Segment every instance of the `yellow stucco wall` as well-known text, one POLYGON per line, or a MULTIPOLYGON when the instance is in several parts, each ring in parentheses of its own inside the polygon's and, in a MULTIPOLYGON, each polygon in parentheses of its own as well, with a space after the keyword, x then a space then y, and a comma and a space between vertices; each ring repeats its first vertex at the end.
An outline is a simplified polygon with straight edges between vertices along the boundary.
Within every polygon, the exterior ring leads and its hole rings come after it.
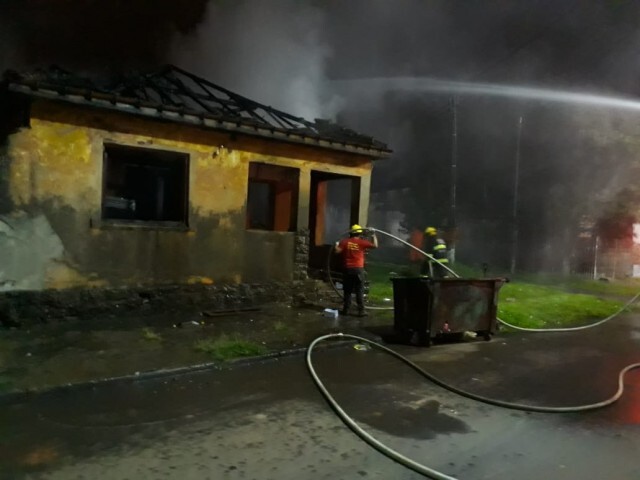
MULTIPOLYGON (((93 286, 168 283, 192 283, 200 278, 205 283, 221 281, 242 281, 246 254, 244 221, 249 163, 257 161, 300 169, 299 205, 304 213, 309 203, 309 173, 314 170, 364 177, 367 187, 371 169, 371 161, 363 157, 247 137, 233 138, 226 134, 106 112, 39 101, 32 106, 31 126, 10 136, 5 158, 8 163, 9 191, 15 214, 43 212, 51 227, 45 235, 56 235, 64 248, 33 267, 43 269, 40 282, 32 283, 31 288, 65 288, 75 286, 93 286), (185 231, 160 231, 156 229, 107 227, 100 223, 104 144, 117 144, 181 152, 189 155, 189 229, 185 231)), ((293 235, 272 233, 271 257, 286 259, 293 256, 293 235)), ((298 228, 305 228, 309 216, 300 215, 298 228)), ((277 275, 290 276, 286 268, 277 275)))

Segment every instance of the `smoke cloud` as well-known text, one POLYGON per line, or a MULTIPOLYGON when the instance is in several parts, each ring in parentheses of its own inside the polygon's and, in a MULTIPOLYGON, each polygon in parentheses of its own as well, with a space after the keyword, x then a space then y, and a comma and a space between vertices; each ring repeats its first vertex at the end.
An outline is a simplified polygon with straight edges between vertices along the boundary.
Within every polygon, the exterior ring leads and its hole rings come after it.
POLYGON ((311 3, 294 0, 269 1, 265 0, 244 0, 233 2, 210 2, 204 20, 196 32, 178 39, 171 54, 172 60, 185 68, 248 97, 290 113, 310 119, 335 117, 340 107, 340 99, 328 91, 326 71, 328 61, 333 51, 324 35, 326 30, 327 15, 311 3))
POLYGON ((452 93, 385 90, 366 92, 357 79, 401 77, 425 78, 637 97, 640 71, 640 3, 627 0, 588 3, 581 0, 496 1, 406 0, 195 0, 180 3, 171 0, 105 1, 7 0, 0 5, 0 67, 18 67, 57 63, 83 71, 149 69, 170 61, 249 98, 309 119, 329 118, 387 142, 395 152, 392 160, 377 162, 373 179, 374 196, 383 202, 388 191, 396 191, 394 207, 403 210, 408 227, 429 223, 458 228, 459 249, 465 260, 504 263, 514 222, 520 224, 524 265, 557 265, 572 252, 568 243, 583 216, 597 218, 635 196, 629 193, 640 178, 635 155, 639 134, 635 115, 611 109, 552 104, 540 100, 457 95, 457 200, 452 211, 452 93), (517 219, 513 218, 518 118, 525 118, 519 146, 520 176, 517 219), (355 82, 351 92, 339 86, 345 79, 355 82))

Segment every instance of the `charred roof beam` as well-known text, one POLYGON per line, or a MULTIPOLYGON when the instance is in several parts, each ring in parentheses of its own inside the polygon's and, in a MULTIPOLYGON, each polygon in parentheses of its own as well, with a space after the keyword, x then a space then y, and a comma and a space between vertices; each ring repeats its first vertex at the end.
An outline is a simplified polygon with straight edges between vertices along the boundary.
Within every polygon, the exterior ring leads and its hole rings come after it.
POLYGON ((203 124, 208 127, 237 130, 262 136, 269 136, 299 143, 313 144, 324 147, 356 152, 377 157, 387 156, 390 152, 386 145, 371 138, 327 121, 317 120, 312 122, 264 105, 232 92, 177 67, 168 66, 158 73, 135 76, 131 75, 120 78, 110 84, 97 85, 91 81, 71 74, 61 69, 21 74, 14 72, 5 72, 2 85, 9 90, 39 97, 89 105, 98 108, 114 109, 130 113, 149 115, 171 121, 203 124))

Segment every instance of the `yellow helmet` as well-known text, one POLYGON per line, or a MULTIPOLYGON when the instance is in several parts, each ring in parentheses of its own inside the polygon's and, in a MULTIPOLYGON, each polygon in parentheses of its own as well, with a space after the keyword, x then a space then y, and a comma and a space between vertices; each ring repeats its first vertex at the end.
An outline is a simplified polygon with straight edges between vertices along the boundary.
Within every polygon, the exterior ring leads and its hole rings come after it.
POLYGON ((363 233, 363 229, 360 225, 356 224, 355 224, 351 226, 350 233, 363 233))
POLYGON ((425 234, 432 235, 436 235, 437 231, 438 230, 434 227, 430 227, 432 226, 425 228, 425 234))

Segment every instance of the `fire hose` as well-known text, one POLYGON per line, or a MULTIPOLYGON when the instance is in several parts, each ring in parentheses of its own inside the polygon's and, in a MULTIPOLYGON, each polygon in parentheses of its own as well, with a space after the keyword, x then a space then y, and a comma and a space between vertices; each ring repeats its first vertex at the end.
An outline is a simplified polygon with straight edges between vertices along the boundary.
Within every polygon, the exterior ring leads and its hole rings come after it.
MULTIPOLYGON (((368 230, 385 235, 407 246, 433 261, 438 261, 433 256, 408 242, 392 234, 375 228, 369 227, 368 230)), ((330 266, 331 262, 331 258, 334 253, 334 245, 332 245, 329 250, 327 258, 327 264, 328 280, 336 294, 341 297, 340 292, 331 274, 331 270, 330 266)), ((392 310, 394 307, 384 307, 365 305, 365 309, 376 310, 392 310)), ((440 265, 457 278, 459 276, 454 270, 443 264, 440 265)), ((346 231, 343 236, 347 234, 346 231)))
MULTIPOLYGON (((406 467, 428 478, 439 480, 456 480, 456 478, 417 462, 405 456, 381 442, 367 432, 354 421, 337 402, 320 379, 313 366, 312 357, 313 350, 319 343, 332 339, 350 339, 369 345, 395 357, 435 384, 458 395, 490 405, 511 409, 533 412, 552 413, 566 413, 590 411, 608 406, 616 402, 624 394, 624 379, 627 372, 640 368, 640 363, 633 363, 623 368, 618 374, 618 388, 614 395, 602 401, 590 404, 562 407, 539 406, 508 402, 477 395, 455 387, 427 372, 407 358, 392 350, 378 343, 360 336, 342 333, 334 333, 318 337, 312 341, 306 352, 306 363, 311 376, 314 382, 332 408, 345 424, 357 435, 368 444, 386 456, 406 467)), ((511 328, 522 331, 533 332, 562 332, 582 330, 600 325, 614 318, 640 297, 640 291, 628 302, 613 315, 588 325, 577 327, 540 329, 524 328, 513 325, 498 318, 499 322, 511 328)), ((370 227, 372 231, 386 235, 410 247, 433 260, 437 260, 425 252, 405 241, 387 232, 370 227)), ((329 268, 329 277, 334 290, 339 293, 337 288, 331 277, 329 268)), ((443 266, 456 277, 460 277, 452 270, 443 264, 443 266)), ((383 309, 391 309, 384 307, 377 307, 383 309)))
MULTIPOLYGON (((610 316, 590 324, 582 326, 573 327, 547 328, 541 329, 520 327, 512 324, 497 317, 498 322, 508 327, 519 331, 534 332, 566 332, 583 330, 603 324, 614 318, 637 300, 640 296, 639 292, 616 312, 610 316)), ((407 246, 433 261, 438 261, 433 256, 408 242, 392 234, 379 229, 369 227, 368 230, 385 235, 407 246)), ((328 279, 333 289, 338 296, 342 296, 331 274, 330 261, 334 251, 333 245, 329 250, 327 262, 328 279)), ((384 307, 365 305, 365 308, 375 310, 392 310, 394 307, 384 307)), ((459 279, 459 275, 447 265, 442 264, 440 265, 455 277, 459 279)))

